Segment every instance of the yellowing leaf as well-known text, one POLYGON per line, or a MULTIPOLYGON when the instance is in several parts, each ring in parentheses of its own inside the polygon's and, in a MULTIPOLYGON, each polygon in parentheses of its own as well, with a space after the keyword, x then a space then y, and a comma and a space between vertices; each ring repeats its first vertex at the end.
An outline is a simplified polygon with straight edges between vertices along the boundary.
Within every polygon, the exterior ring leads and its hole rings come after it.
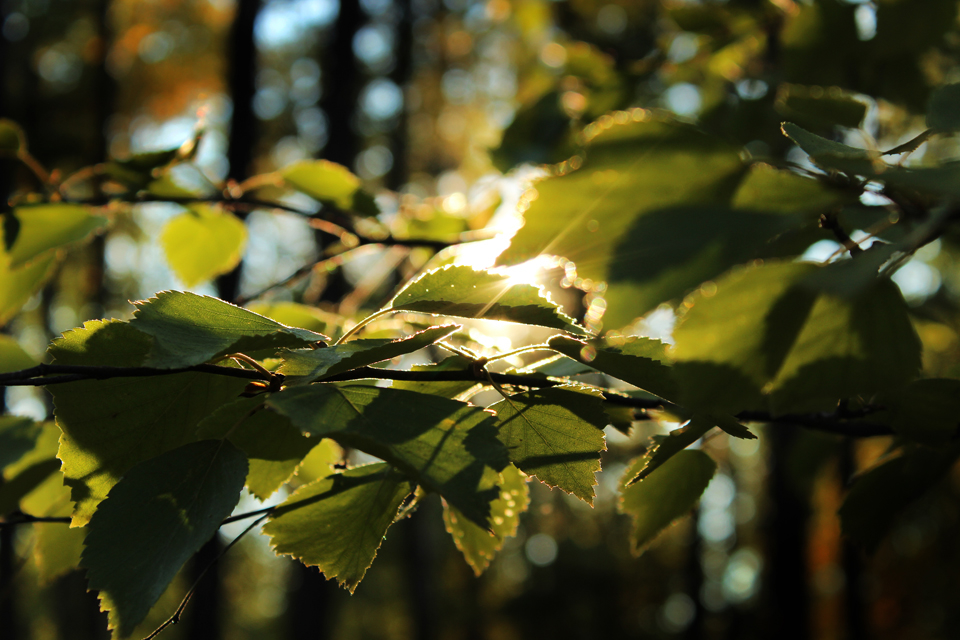
POLYGON ((184 284, 189 287, 230 271, 239 264, 247 236, 246 226, 236 216, 210 207, 199 205, 169 221, 161 233, 160 240, 171 268, 184 284))
POLYGON ((4 215, 4 241, 10 260, 10 267, 15 268, 33 260, 48 251, 62 247, 84 239, 92 232, 106 225, 106 218, 92 213, 88 207, 71 204, 43 204, 17 206, 13 212, 4 215))
POLYGON ((296 163, 281 170, 280 175, 293 188, 323 203, 330 204, 340 209, 370 215, 375 215, 380 212, 372 197, 362 189, 360 179, 343 166, 326 160, 310 160, 296 163))
POLYGON ((47 280, 52 273, 55 260, 53 253, 43 256, 27 264, 17 268, 11 266, 9 254, 0 250, 0 325, 6 324, 47 280))

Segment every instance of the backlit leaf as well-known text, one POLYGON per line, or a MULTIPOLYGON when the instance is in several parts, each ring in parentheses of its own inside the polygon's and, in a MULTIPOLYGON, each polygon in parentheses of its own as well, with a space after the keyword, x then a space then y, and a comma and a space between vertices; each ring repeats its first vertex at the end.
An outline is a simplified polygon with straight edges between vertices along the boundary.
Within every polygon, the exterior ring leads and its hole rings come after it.
POLYGON ((803 178, 769 179, 777 171, 769 167, 760 172, 748 169, 736 148, 676 120, 639 110, 606 116, 587 128, 588 146, 582 168, 570 170, 580 159, 561 166, 557 175, 539 181, 524 217, 524 223, 498 261, 512 265, 544 254, 562 256, 576 263, 578 277, 595 281, 606 281, 604 327, 618 329, 662 302, 681 297, 704 281, 717 277, 731 266, 755 259, 800 253, 814 240, 808 235, 826 197, 802 207, 788 187, 803 178), (780 188, 760 198, 750 196, 758 187, 747 184, 759 178, 780 188), (807 233, 795 238, 795 231, 806 229, 807 233), (749 193, 739 195, 742 184, 749 193))
POLYGON ((501 496, 491 503, 490 530, 482 528, 462 516, 456 508, 444 503, 443 517, 446 528, 460 552, 478 577, 489 565, 503 546, 505 539, 515 535, 520 521, 520 514, 526 510, 529 504, 529 490, 526 476, 511 464, 504 468, 501 474, 501 496))
POLYGON ((155 345, 145 365, 164 368, 180 368, 202 363, 227 354, 241 352, 271 351, 281 348, 306 347, 316 342, 328 340, 325 336, 303 329, 291 328, 265 317, 215 298, 184 292, 165 291, 148 300, 137 302, 137 310, 131 326, 155 338, 155 345))
POLYGON ((6 324, 44 283, 52 274, 55 257, 52 252, 18 268, 11 267, 9 254, 0 250, 0 325, 6 324))
POLYGON ((60 462, 55 458, 60 430, 52 423, 37 424, 30 427, 10 421, 17 418, 5 417, 0 419, 8 425, 7 441, 12 445, 13 454, 20 453, 15 462, 4 467, 0 484, 0 515, 9 513, 19 508, 21 500, 30 494, 60 469, 60 462), (30 441, 30 446, 23 452, 24 446, 30 441))
MULTIPOLYGON (((87 528, 72 528, 63 523, 34 523, 34 542, 32 552, 32 558, 37 570, 39 583, 47 584, 78 567, 87 528)), ((26 513, 41 517, 67 517, 74 511, 69 488, 64 485, 61 474, 54 474, 49 477, 37 488, 21 500, 21 509, 26 513)), ((56 451, 55 441, 53 451, 56 451)))
MULTIPOLYGON (((59 454, 66 484, 70 486, 75 504, 74 526, 83 526, 122 475, 138 463, 195 440, 197 424, 218 407, 238 397, 245 387, 246 381, 223 376, 188 372, 164 376, 82 381, 52 386, 57 421, 63 432, 59 454)), ((82 328, 71 330, 51 345, 50 352, 58 364, 126 366, 139 366, 150 353, 153 340, 130 324, 116 321, 89 321, 82 328)))
POLYGON ((330 204, 340 209, 368 215, 375 215, 379 213, 379 209, 372 197, 362 188, 360 179, 343 166, 326 160, 309 160, 296 163, 281 170, 280 174, 289 186, 325 204, 330 204))
POLYGON ((16 207, 12 213, 7 213, 4 217, 13 216, 16 224, 9 224, 8 220, 4 221, 4 241, 10 260, 10 266, 14 268, 21 266, 50 250, 65 246, 84 239, 92 232, 106 225, 106 218, 92 213, 89 208, 79 205, 58 203, 56 204, 24 205, 16 207))
POLYGON ((0 335, 0 373, 5 373, 28 368, 37 365, 37 361, 24 351, 23 349, 12 336, 4 335, 0 335))
POLYGON ((376 339, 362 339, 318 349, 289 351, 283 353, 284 362, 278 371, 288 377, 288 384, 301 384, 323 379, 351 370, 417 351, 443 339, 460 329, 460 325, 446 325, 430 328, 398 340, 376 339))
POLYGON ((448 266, 424 274, 404 287, 389 304, 394 309, 449 316, 518 322, 584 333, 583 329, 576 326, 576 321, 563 313, 542 288, 527 284, 514 283, 507 276, 476 270, 467 266, 448 266))
POLYGON ((341 324, 343 320, 340 316, 330 312, 322 310, 316 307, 290 302, 256 302, 249 304, 246 308, 258 314, 272 319, 285 325, 309 330, 323 334, 331 334, 336 330, 332 327, 341 324))
POLYGON ((384 464, 371 464, 339 473, 301 487, 274 511, 263 530, 277 553, 292 556, 309 566, 318 566, 327 578, 334 578, 352 593, 373 561, 388 528, 393 522, 404 499, 415 488, 408 478, 384 464))
POLYGON ((246 486, 258 499, 265 500, 290 478, 302 460, 319 442, 319 438, 308 438, 290 424, 288 419, 271 410, 264 408, 264 397, 239 398, 220 407, 198 425, 197 434, 200 439, 226 438, 247 456, 249 464, 246 486))
POLYGON ((185 285, 190 287, 230 271, 240 262, 247 235, 246 227, 236 216, 209 206, 198 206, 170 220, 161 232, 160 241, 172 270, 185 285))
MULTIPOLYGON (((642 553, 656 538, 660 533, 676 520, 690 512, 716 472, 716 464, 705 452, 698 450, 684 450, 675 454, 654 473, 639 482, 622 488, 620 510, 633 518, 632 542, 635 553, 642 553)), ((633 477, 639 468, 647 464, 641 457, 625 473, 624 478, 633 477)))
POLYGON ((675 401, 679 394, 664 349, 665 345, 659 341, 646 338, 631 337, 616 341, 616 346, 609 342, 599 340, 581 341, 565 336, 555 336, 548 341, 549 347, 571 358, 609 375, 634 385, 667 400, 675 401))
POLYGON ((47 478, 60 469, 60 461, 52 456, 47 459, 35 462, 13 474, 4 474, 4 480, 0 485, 0 515, 5 515, 18 509, 20 500, 44 482, 47 478))
POLYGON ((267 405, 290 418, 293 424, 307 434, 332 438, 342 445, 356 448, 387 461, 413 476, 423 487, 437 492, 477 524, 486 527, 491 502, 499 495, 498 472, 508 463, 505 449, 497 439, 492 417, 489 413, 468 404, 436 396, 395 389, 349 384, 332 384, 328 383, 288 388, 268 398, 267 405))
POLYGON ((99 507, 90 522, 81 563, 86 570, 90 589, 99 591, 101 609, 109 612, 109 626, 118 637, 127 637, 144 618, 185 562, 213 536, 237 503, 247 472, 247 464, 244 455, 229 443, 221 440, 207 440, 188 444, 138 464, 127 472, 99 507))
MULTIPOLYGON (((471 390, 482 387, 481 385, 471 380, 458 381, 431 382, 423 381, 393 381, 392 388, 419 392, 450 398, 463 399, 460 394, 466 394, 471 390)), ((444 359, 437 364, 421 365, 414 365, 410 370, 424 372, 469 372, 476 362, 463 356, 454 355, 444 359)))
POLYGON ((499 430, 499 437, 506 447, 511 462, 526 473, 534 475, 543 482, 573 494, 592 505, 594 496, 595 473, 600 470, 600 452, 606 449, 603 430, 608 421, 602 405, 603 396, 597 391, 572 385, 534 390, 509 396, 489 408, 497 413, 496 424, 499 430))

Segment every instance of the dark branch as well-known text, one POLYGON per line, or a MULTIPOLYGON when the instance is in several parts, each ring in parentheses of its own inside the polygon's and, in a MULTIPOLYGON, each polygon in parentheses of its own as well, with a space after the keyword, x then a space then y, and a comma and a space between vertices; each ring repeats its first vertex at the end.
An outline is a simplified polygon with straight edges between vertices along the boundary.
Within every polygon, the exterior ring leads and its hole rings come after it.
MULTIPOLYGON (((255 380, 272 380, 259 371, 205 364, 179 369, 157 369, 146 367, 120 367, 42 364, 32 368, 0 375, 0 386, 41 386, 81 380, 98 380, 121 377, 141 377, 189 372, 199 372, 255 380)), ((364 379, 376 379, 415 382, 452 382, 457 381, 486 383, 492 380, 495 384, 531 388, 547 388, 565 384, 567 380, 536 375, 477 372, 471 370, 455 371, 414 371, 361 367, 323 380, 323 382, 339 382, 364 379)), ((839 411, 830 413, 790 414, 776 416, 764 411, 743 411, 735 417, 744 422, 762 422, 797 426, 852 437, 865 437, 893 435, 893 430, 887 425, 855 421, 869 414, 869 410, 857 412, 839 411)), ((638 398, 605 391, 605 401, 610 404, 645 410, 664 408, 668 403, 655 398, 638 398)))
MULTIPOLYGON (((218 204, 230 209, 236 208, 245 210, 266 209, 278 210, 309 218, 326 220, 336 224, 357 237, 360 245, 375 244, 428 248, 438 250, 457 244, 483 239, 479 237, 464 239, 457 238, 446 240, 407 238, 398 238, 388 235, 381 237, 374 237, 358 232, 355 227, 353 216, 350 212, 340 210, 325 204, 320 211, 311 211, 279 202, 258 199, 247 196, 232 197, 221 195, 178 197, 166 196, 162 197, 145 194, 136 194, 82 199, 63 199, 73 204, 93 206, 104 206, 118 202, 130 204, 165 203, 188 205, 201 203, 208 204, 218 204)), ((323 229, 318 229, 325 234, 334 235, 323 229)))
POLYGON ((0 374, 0 387, 9 386, 43 386, 85 380, 101 380, 122 377, 146 377, 168 375, 189 372, 207 373, 251 380, 270 380, 259 371, 208 364, 200 364, 185 368, 165 369, 146 367, 126 367, 81 365, 41 364, 28 369, 0 374))

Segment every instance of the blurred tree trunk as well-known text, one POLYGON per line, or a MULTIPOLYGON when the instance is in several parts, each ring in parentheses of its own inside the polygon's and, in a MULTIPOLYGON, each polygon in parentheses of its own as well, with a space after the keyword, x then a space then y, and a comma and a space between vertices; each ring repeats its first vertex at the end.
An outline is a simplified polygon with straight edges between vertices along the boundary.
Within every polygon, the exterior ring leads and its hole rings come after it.
POLYGON ((395 65, 391 78, 403 92, 404 104, 400 111, 399 117, 391 138, 391 151, 393 158, 393 165, 387 177, 386 186, 392 190, 399 190, 409 180, 408 153, 408 117, 407 95, 412 75, 413 47, 413 14, 410 0, 395 0, 398 15, 395 54, 395 65))
POLYGON ((323 151, 324 158, 352 168, 361 143, 353 122, 358 108, 358 100, 364 74, 353 51, 353 41, 356 34, 363 25, 364 17, 359 1, 345 1, 340 3, 340 8, 333 32, 333 38, 324 56, 323 68, 324 88, 320 106, 327 115, 329 137, 323 151))
MULTIPOLYGON (((848 539, 844 539, 842 543, 841 558, 843 569, 845 589, 845 619, 847 640, 865 640, 871 637, 868 628, 866 614, 866 605, 864 601, 862 576, 863 572, 860 550, 848 539)), ((846 489, 856 471, 854 453, 855 443, 846 438, 841 446, 839 470, 840 480, 846 489)))
POLYGON ((810 637, 810 599, 808 591, 807 558, 807 531, 809 507, 806 497, 798 494, 796 483, 791 480, 788 461, 797 434, 795 430, 774 424, 767 431, 770 437, 770 502, 772 510, 766 526, 769 565, 765 577, 767 585, 765 589, 767 600, 763 606, 765 613, 763 636, 785 640, 805 640, 810 637))
MULTIPOLYGON (((261 0, 238 0, 234 20, 229 38, 228 61, 228 86, 233 107, 228 140, 227 158, 229 163, 228 179, 239 182, 248 177, 254 155, 257 140, 258 122, 253 110, 253 99, 256 91, 257 53, 254 32, 256 20, 262 5, 261 0)), ((222 299, 233 302, 238 296, 242 270, 242 262, 235 269, 217 279, 218 296, 222 299)))

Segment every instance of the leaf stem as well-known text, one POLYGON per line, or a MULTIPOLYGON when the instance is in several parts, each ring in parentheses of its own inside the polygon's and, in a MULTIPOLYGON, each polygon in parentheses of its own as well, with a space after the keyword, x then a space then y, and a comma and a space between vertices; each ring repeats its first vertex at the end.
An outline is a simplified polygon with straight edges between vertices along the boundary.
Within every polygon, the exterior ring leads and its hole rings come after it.
POLYGON ((191 586, 172 616, 165 621, 156 629, 142 640, 151 640, 157 636, 168 627, 179 623, 184 610, 204 577, 215 564, 241 539, 251 531, 263 520, 270 514, 265 513, 255 520, 235 538, 202 570, 200 574, 191 586))
POLYGON ((371 315, 366 317, 353 327, 342 335, 333 345, 338 345, 344 343, 349 338, 356 334, 364 327, 374 320, 390 313, 399 311, 391 307, 387 307, 376 312, 371 315))
POLYGON ((487 357, 485 362, 490 362, 511 357, 517 355, 528 352, 537 351, 556 351, 546 344, 538 344, 536 345, 531 345, 503 353, 487 357))

